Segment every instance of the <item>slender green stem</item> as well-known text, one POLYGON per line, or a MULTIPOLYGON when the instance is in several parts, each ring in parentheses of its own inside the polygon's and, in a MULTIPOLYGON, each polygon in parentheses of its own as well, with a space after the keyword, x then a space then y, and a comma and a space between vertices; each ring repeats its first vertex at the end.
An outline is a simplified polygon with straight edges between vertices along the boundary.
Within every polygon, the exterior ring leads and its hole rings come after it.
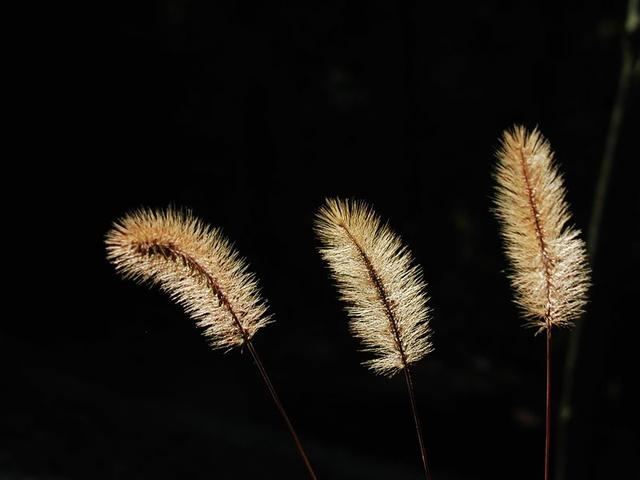
MULTIPOLYGON (((599 174, 594 197, 587 241, 587 247, 592 267, 594 266, 599 239, 599 235, 606 197, 628 95, 634 72, 640 62, 633 50, 632 35, 638 29, 639 21, 639 0, 629 0, 624 33, 621 44, 621 66, 616 94, 613 105, 599 174)), ((569 339, 569 345, 564 367, 562 390, 559 408, 558 437, 556 453, 556 480, 565 480, 566 476, 568 432, 573 413, 572 408, 576 368, 585 321, 578 322, 569 339)))

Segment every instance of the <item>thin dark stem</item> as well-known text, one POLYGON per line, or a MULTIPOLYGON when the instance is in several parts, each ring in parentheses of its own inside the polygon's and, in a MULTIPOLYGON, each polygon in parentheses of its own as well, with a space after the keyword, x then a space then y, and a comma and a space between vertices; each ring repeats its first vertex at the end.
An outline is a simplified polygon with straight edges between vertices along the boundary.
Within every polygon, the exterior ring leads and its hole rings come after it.
POLYGON ((297 449, 304 462, 310 476, 314 480, 318 480, 293 426, 286 412, 264 367, 261 360, 250 339, 246 338, 245 343, 254 360, 255 363, 279 412, 283 418, 290 433, 294 440, 297 449))
POLYGON ((421 426, 418 415, 417 410, 414 391, 413 383, 408 363, 404 369, 405 377, 408 389, 412 411, 421 455, 425 476, 427 480, 431 480, 431 475, 427 459, 426 451, 422 435, 421 426))
POLYGON ((551 366, 552 362, 551 349, 551 325, 548 323, 546 331, 546 411, 545 418, 546 416, 545 425, 545 461, 544 463, 545 467, 544 479, 549 480, 550 449, 551 431, 551 366))

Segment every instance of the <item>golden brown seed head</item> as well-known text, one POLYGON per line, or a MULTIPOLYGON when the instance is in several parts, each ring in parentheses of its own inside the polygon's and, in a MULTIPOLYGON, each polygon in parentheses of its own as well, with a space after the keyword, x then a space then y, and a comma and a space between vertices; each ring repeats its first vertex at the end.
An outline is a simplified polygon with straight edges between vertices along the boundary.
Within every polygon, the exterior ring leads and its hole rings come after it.
POLYGON ((261 299, 255 276, 248 272, 247 265, 218 230, 209 228, 189 212, 182 212, 171 209, 160 211, 141 209, 117 221, 106 236, 107 258, 124 277, 157 285, 163 290, 189 314, 202 329, 212 348, 228 350, 243 343, 270 321, 265 302, 261 299))
POLYGON ((316 215, 315 230, 322 244, 320 253, 329 266, 342 298, 346 302, 352 333, 363 342, 365 351, 373 352, 374 358, 364 363, 375 372, 390 376, 422 358, 434 349, 430 341, 429 312, 421 268, 415 264, 411 254, 402 243, 399 237, 387 227, 365 202, 329 199, 316 215))
POLYGON ((517 125, 513 129, 504 132, 501 145, 497 153, 495 208, 496 214, 501 224, 501 235, 505 243, 505 250, 511 265, 510 279, 515 292, 515 300, 522 310, 527 320, 527 324, 541 331, 553 326, 570 327, 574 320, 582 314, 586 303, 590 277, 584 241, 580 237, 580 231, 569 225, 571 217, 565 197, 565 189, 562 177, 555 166, 550 145, 537 129, 530 132, 517 125))

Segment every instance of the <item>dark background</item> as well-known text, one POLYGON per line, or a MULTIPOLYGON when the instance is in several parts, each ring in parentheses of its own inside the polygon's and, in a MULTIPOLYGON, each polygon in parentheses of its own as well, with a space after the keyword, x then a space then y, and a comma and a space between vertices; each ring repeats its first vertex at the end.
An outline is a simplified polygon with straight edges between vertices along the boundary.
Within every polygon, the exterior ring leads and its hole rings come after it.
MULTIPOLYGON (((299 2, 266 4, 166 0, 101 4, 68 22, 83 32, 66 38, 67 58, 53 73, 65 84, 59 99, 69 158, 77 162, 40 206, 59 215, 50 227, 64 245, 34 252, 47 276, 32 278, 28 288, 55 292, 52 302, 34 301, 0 324, 0 350, 5 358, 0 416, 0 479, 185 479, 306 478, 304 469, 247 352, 212 353, 191 321, 161 293, 119 279, 105 259, 103 238, 112 221, 137 207, 187 206, 208 223, 223 228, 255 270, 277 321, 254 339, 321 479, 420 479, 420 466, 404 379, 376 377, 359 364, 366 358, 348 332, 347 319, 316 250, 312 229, 314 212, 328 195, 367 199, 404 239, 424 269, 431 298, 435 352, 415 366, 414 373, 423 428, 435 480, 541 478, 543 461, 544 339, 523 328, 504 271, 506 265, 491 208, 493 154, 502 130, 516 123, 539 127, 552 143, 565 178, 576 225, 586 233, 620 68, 620 41, 626 6, 625 1, 555 2, 443 2, 299 2)), ((637 369, 639 249, 637 159, 638 79, 631 88, 607 198, 575 380, 575 403, 567 462, 569 479, 638 479, 637 369)), ((556 332, 553 395, 557 405, 568 342, 568 332, 556 332)))

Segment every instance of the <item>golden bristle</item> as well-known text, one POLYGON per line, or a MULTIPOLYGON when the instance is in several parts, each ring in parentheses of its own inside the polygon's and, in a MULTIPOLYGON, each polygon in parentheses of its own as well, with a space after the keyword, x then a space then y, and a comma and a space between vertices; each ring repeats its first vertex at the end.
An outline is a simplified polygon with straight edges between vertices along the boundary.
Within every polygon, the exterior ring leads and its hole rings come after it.
POLYGON ((530 132, 517 125, 512 130, 504 132, 501 145, 497 153, 498 162, 495 174, 497 183, 495 201, 497 216, 501 223, 501 233, 511 268, 510 280, 515 291, 515 300, 526 316, 527 324, 541 331, 554 326, 562 327, 571 326, 573 321, 582 314, 586 303, 590 277, 584 241, 579 237, 580 231, 570 226, 571 215, 565 197, 565 189, 562 177, 555 166, 550 145, 537 129, 530 132))
POLYGON ((213 348, 227 350, 243 344, 270 321, 265 302, 261 299, 255 276, 248 272, 247 264, 232 247, 219 230, 209 228, 189 212, 182 212, 171 209, 160 211, 141 209, 116 222, 106 237, 107 258, 123 276, 157 285, 169 294, 197 323, 213 348))
POLYGON ((353 334, 363 342, 365 351, 373 352, 374 358, 364 363, 376 373, 391 376, 424 357, 433 349, 430 340, 429 315, 425 285, 420 267, 415 264, 412 256, 399 237, 387 227, 365 202, 328 199, 317 215, 315 230, 322 244, 320 253, 329 266, 351 319, 350 328, 353 334))

